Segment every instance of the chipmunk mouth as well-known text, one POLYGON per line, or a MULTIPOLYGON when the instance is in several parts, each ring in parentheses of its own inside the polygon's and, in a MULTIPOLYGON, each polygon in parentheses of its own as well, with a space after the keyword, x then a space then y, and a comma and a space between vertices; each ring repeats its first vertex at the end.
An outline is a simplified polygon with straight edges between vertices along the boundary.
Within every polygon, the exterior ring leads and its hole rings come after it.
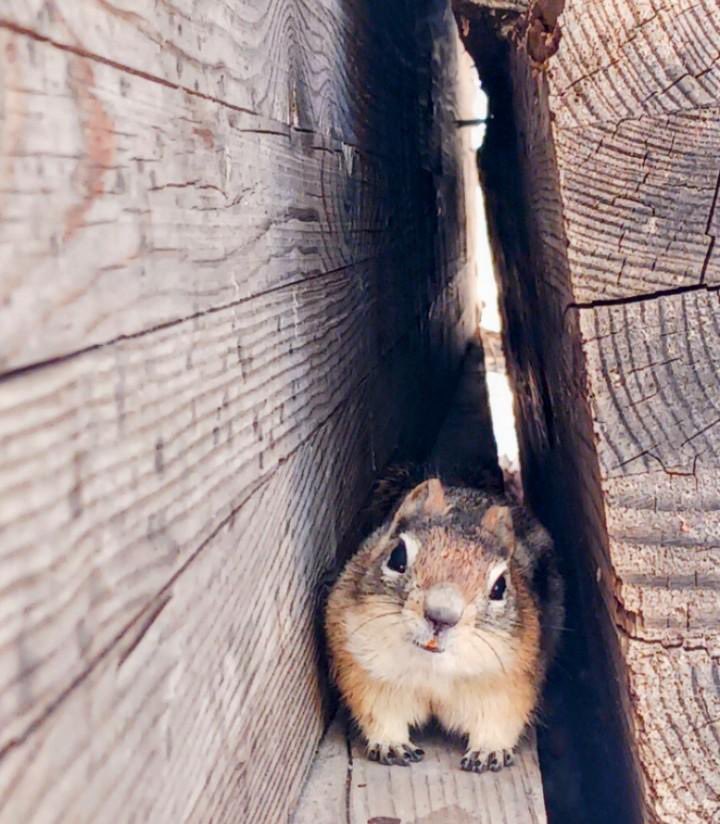
POLYGON ((444 648, 439 645, 437 637, 432 637, 428 642, 422 643, 415 641, 416 646, 424 650, 432 653, 439 654, 443 652, 444 648))

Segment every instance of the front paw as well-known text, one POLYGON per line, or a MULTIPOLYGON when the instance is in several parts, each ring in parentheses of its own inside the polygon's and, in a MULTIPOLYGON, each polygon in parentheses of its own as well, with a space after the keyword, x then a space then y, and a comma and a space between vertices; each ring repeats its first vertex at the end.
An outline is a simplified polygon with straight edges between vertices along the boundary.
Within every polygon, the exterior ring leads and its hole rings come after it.
POLYGON ((369 760, 381 763, 387 765, 408 766, 412 763, 421 761, 424 756, 424 751, 414 745, 410 742, 406 742, 399 744, 390 744, 379 742, 368 742, 368 756, 369 760))
POLYGON ((479 750, 468 750, 461 760, 461 768, 466 771, 481 773, 487 770, 496 772, 504 767, 511 766, 514 762, 514 755, 512 750, 507 749, 493 751, 479 750))

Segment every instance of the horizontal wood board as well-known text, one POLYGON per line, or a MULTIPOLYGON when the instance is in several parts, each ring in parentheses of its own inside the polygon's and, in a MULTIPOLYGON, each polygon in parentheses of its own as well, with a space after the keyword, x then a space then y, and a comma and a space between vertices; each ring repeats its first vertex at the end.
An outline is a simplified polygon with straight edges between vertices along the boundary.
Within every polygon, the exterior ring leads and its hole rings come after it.
POLYGON ((324 723, 315 626, 319 583, 355 520, 375 475, 396 449, 416 445, 441 412, 475 321, 464 179, 473 157, 455 123, 457 35, 447 10, 429 1, 410 18, 403 7, 362 9, 330 1, 303 12, 295 3, 253 2, 233 10, 225 4, 175 4, 147 17, 144 4, 8 4, 0 16, 0 505, 0 820, 37 822, 156 821, 284 821, 296 800, 324 723), (312 79, 306 118, 267 108, 287 85, 287 60, 312 79), (217 61, 180 83, 172 44, 201 35, 217 61), (434 35, 444 39, 443 59, 429 59, 434 35), (222 60, 235 80, 221 89, 222 60), (267 91, 239 93, 245 81, 267 91))
MULTIPOLYGON (((75 1, 39 7, 18 2, 5 25, 0 13, 0 105, 3 111, 0 210, 0 326, 0 372, 15 370, 235 303, 265 291, 370 260, 382 260, 394 278, 393 261, 422 269, 426 250, 417 242, 418 223, 406 218, 415 203, 418 212, 434 211, 433 173, 441 141, 431 144, 425 110, 433 105, 421 74, 415 23, 403 20, 402 7, 365 15, 340 3, 310 4, 294 25, 312 40, 312 48, 301 42, 288 49, 281 21, 297 14, 292 2, 245 4, 232 10, 228 4, 200 3, 149 13, 147 27, 139 22, 145 3, 125 10, 115 4, 75 1), (306 54, 312 63, 305 68, 325 92, 341 79, 340 96, 354 109, 348 119, 364 132, 350 137, 314 121, 298 124, 287 114, 235 101, 231 92, 219 96, 194 93, 166 71, 155 74, 158 50, 168 55, 179 25, 204 31, 208 44, 256 29, 237 29, 242 14, 273 20, 279 36, 266 41, 262 26, 250 36, 259 40, 253 48, 233 45, 231 66, 254 65, 250 78, 273 85, 267 96, 276 101, 275 86, 288 91, 286 71, 271 66, 293 54, 306 54), (342 51, 336 37, 316 20, 320 14, 328 25, 361 27, 346 36, 353 45, 342 51), (312 74, 319 60, 334 82, 312 74), (88 48, 75 44, 75 37, 88 37, 88 48), (362 94, 348 92, 354 82, 361 83, 362 94), (352 77, 343 77, 342 68, 352 68, 352 77)), ((306 98, 320 105, 317 89, 306 98)))
POLYGON ((421 737, 426 754, 423 761, 408 768, 389 767, 368 761, 363 746, 356 740, 349 740, 341 722, 334 722, 321 744, 300 805, 293 819, 293 824, 336 824, 341 821, 350 824, 445 824, 494 824, 501 821, 510 824, 543 824, 546 820, 534 738, 522 748, 514 766, 499 773, 471 774, 460 770, 461 747, 457 742, 451 744, 439 735, 421 737))

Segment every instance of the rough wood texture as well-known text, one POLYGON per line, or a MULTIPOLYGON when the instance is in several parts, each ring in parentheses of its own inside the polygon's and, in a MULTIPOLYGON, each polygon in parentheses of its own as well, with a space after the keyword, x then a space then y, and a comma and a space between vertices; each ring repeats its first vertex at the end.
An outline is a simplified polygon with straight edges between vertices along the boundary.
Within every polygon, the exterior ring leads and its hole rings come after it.
POLYGON ((456 32, 442 3, 362 9, 332 0, 319 4, 181 2, 146 11, 144 3, 6 3, 0 13, 0 657, 0 821, 283 822, 294 804, 323 725, 314 622, 318 586, 378 471, 395 449, 415 444, 438 419, 474 321, 463 178, 472 159, 455 124, 456 32))
MULTIPOLYGON (((468 774, 460 770, 461 744, 434 733, 418 737, 427 753, 423 761, 408 768, 389 767, 369 762, 362 743, 348 738, 344 721, 335 721, 322 743, 293 824, 336 824, 342 821, 352 824, 478 824, 544 824, 546 820, 541 779, 534 736, 525 742, 515 765, 498 773, 468 774)), ((476 469, 497 470, 497 456, 490 423, 482 350, 473 347, 466 360, 463 377, 431 456, 432 464, 445 471, 458 466, 458 460, 476 469)))
MULTIPOLYGON (((393 131, 376 153, 370 140, 357 147, 334 138, 238 109, 232 102, 209 100, 156 80, 0 27, 0 98, 3 108, 3 187, 0 196, 0 265, 6 274, 0 285, 0 367, 3 371, 60 356, 244 300, 265 291, 385 256, 391 279, 399 277, 396 261, 407 255, 418 227, 411 221, 398 219, 427 188, 411 179, 407 132, 393 131), (386 175, 390 162, 400 174, 386 175)), ((414 55, 408 46, 405 62, 392 65, 399 78, 385 93, 373 96, 394 109, 397 130, 415 126, 413 110, 406 101, 417 97, 419 87, 414 55)), ((356 116, 371 129, 379 113, 364 110, 356 116)), ((407 263, 423 265, 415 255, 407 263)))
POLYGON ((342 724, 335 721, 322 742, 299 808, 292 824, 415 824, 490 824, 545 824, 546 819, 534 740, 523 747, 514 766, 499 773, 469 774, 459 769, 460 746, 450 744, 438 735, 426 736, 421 740, 426 753, 423 761, 408 768, 389 767, 369 762, 360 744, 348 740, 342 724))
MULTIPOLYGON (((382 17, 382 9, 376 0, 361 14, 355 6, 327 0, 292 2, 285 0, 256 0, 246 3, 218 2, 214 0, 181 0, 150 4, 137 0, 53 0, 4 0, 0 16, 3 25, 29 34, 33 39, 49 41, 71 54, 89 55, 126 73, 139 74, 196 98, 209 99, 292 126, 342 138, 345 142, 367 145, 369 135, 379 148, 396 127, 392 108, 393 98, 413 74, 412 66, 396 62, 393 73, 384 76, 366 72, 370 60, 387 59, 385 52, 406 37, 406 23, 399 17, 382 17)), ((428 6, 420 6, 420 15, 426 15, 428 6)))
POLYGON ((720 393, 718 389, 718 197, 720 133, 719 17, 716 2, 640 2, 567 0, 559 49, 545 73, 533 73, 522 50, 511 49, 508 67, 512 78, 525 211, 525 222, 515 232, 496 210, 499 265, 503 273, 511 358, 523 426, 524 473, 535 504, 564 539, 578 565, 577 595, 587 614, 599 617, 591 655, 602 657, 600 637, 615 666, 606 676, 611 694, 615 682, 642 796, 643 820, 695 824, 720 819, 720 644, 720 562, 716 525, 720 496, 720 393))

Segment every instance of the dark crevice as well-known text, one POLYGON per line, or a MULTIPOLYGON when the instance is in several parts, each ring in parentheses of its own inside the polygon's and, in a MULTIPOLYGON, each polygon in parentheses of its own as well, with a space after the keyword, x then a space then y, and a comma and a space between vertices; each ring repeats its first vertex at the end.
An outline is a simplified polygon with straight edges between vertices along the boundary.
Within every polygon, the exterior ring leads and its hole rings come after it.
MULTIPOLYGON (((627 724, 628 689, 622 678, 617 632, 597 589, 595 558, 606 530, 601 514, 599 468, 587 457, 592 439, 589 409, 578 409, 570 398, 584 395, 584 365, 576 316, 566 310, 629 303, 662 295, 600 301, 585 305, 573 303, 565 260, 565 283, 558 290, 558 271, 545 272, 540 222, 551 212, 561 214, 559 183, 548 174, 555 163, 542 80, 533 74, 526 54, 517 52, 517 33, 523 22, 461 0, 455 1, 464 42, 476 63, 491 108, 486 139, 477 159, 487 207, 488 229, 499 288, 506 360, 514 391, 523 477, 527 501, 553 533, 565 582, 567 619, 560 652, 548 680, 537 738, 549 824, 634 824, 643 820, 639 778, 627 724), (556 199, 542 216, 528 206, 548 197, 556 199), (544 176, 540 182, 534 180, 535 169, 544 176)), ((669 291, 673 294, 711 288, 703 284, 669 291)))
POLYGON ((352 792, 353 764, 352 743, 349 729, 346 726, 345 737, 347 752, 348 763, 347 768, 345 788, 345 806, 346 824, 352 824, 351 800, 352 792))
POLYGON ((707 251, 705 256, 701 273, 701 282, 705 281, 707 270, 713 255, 713 251, 716 243, 716 234, 712 231, 714 218, 718 200, 718 196, 720 192, 720 173, 719 171, 716 181, 715 189, 706 224, 705 233, 710 239, 707 251))

